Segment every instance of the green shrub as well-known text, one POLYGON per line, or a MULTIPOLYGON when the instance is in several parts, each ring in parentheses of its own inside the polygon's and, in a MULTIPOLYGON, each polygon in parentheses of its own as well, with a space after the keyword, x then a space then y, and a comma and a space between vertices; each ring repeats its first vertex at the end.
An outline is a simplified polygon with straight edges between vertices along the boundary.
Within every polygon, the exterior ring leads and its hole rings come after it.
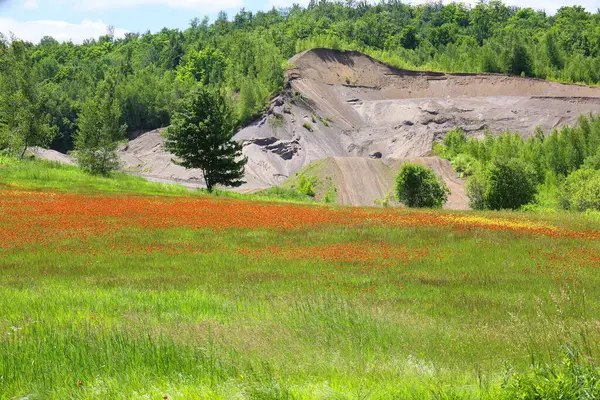
POLYGON ((297 191, 302 194, 307 196, 314 197, 315 195, 315 191, 314 187, 316 184, 316 177, 312 177, 308 178, 303 174, 301 174, 298 179, 298 184, 297 191))
POLYGON ((275 129, 279 127, 282 127, 285 123, 285 118, 282 116, 277 115, 273 115, 269 117, 268 122, 269 126, 273 129, 275 129))
POLYGON ((536 193, 536 178, 535 173, 530 165, 519 159, 514 158, 507 161, 499 160, 490 165, 485 175, 485 183, 484 200, 485 208, 494 210, 505 209, 517 209, 533 200, 536 193))
POLYGON ((563 208, 575 211, 600 210, 600 170, 586 169, 580 169, 569 175, 562 184, 560 192, 560 203, 563 208))
POLYGON ((116 151, 116 144, 112 145, 108 145, 106 148, 78 150, 72 152, 73 157, 81 168, 90 173, 105 176, 109 175, 121 167, 120 160, 116 151))
MULTIPOLYGON (((279 200, 283 200, 299 202, 311 202, 314 200, 309 198, 305 195, 291 189, 283 188, 276 186, 255 193, 243 195, 239 198, 253 198, 260 199, 279 200)), ((220 196, 226 195, 230 197, 234 197, 233 192, 229 191, 219 191, 220 196)))
POLYGON ((335 203, 337 198, 337 188, 333 183, 332 178, 329 176, 325 178, 325 185, 327 189, 327 191, 324 196, 322 200, 325 203, 335 203))
POLYGON ((469 200, 469 206, 473 209, 477 210, 481 210, 485 209, 485 178, 482 173, 480 173, 471 176, 468 180, 466 185, 466 189, 469 200))
POLYGON ((336 201, 337 196, 337 192, 335 189, 332 189, 328 190, 323 198, 323 202, 328 204, 337 202, 336 201))
POLYGON ((374 199, 374 204, 380 206, 386 209, 395 198, 395 196, 394 191, 390 191, 382 198, 378 198, 374 199))
POLYGON ((312 132, 313 130, 312 126, 310 125, 311 124, 305 121, 303 124, 303 127, 309 131, 312 132))
POLYGON ((479 167, 479 162, 475 158, 468 154, 461 153, 452 158, 451 163, 453 166, 459 177, 468 177, 472 175, 476 172, 479 167))
POLYGON ((416 207, 439 208, 443 206, 447 200, 449 191, 444 182, 441 178, 436 176, 432 170, 421 165, 412 163, 404 163, 401 168, 396 178, 396 193, 399 201, 409 207, 416 207))

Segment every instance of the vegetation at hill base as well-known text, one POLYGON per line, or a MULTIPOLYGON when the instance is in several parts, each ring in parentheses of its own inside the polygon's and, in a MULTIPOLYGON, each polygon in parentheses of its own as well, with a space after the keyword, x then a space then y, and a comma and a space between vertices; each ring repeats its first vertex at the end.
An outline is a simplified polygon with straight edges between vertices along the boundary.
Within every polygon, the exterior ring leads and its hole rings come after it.
MULTIPOLYGON (((19 190, 57 190, 62 192, 95 193, 122 193, 173 196, 203 196, 209 194, 205 189, 197 190, 191 190, 182 186, 151 182, 141 177, 129 175, 121 172, 113 172, 109 176, 93 175, 78 167, 34 158, 28 158, 21 160, 0 154, 0 188, 19 190)), ((298 203, 315 203, 315 199, 300 193, 295 189, 277 187, 267 189, 252 193, 238 193, 217 188, 212 191, 212 196, 222 198, 271 201, 298 203)))
POLYGON ((221 88, 235 99, 235 124, 241 126, 252 120, 266 107, 269 97, 281 89, 286 61, 299 51, 316 47, 358 50, 398 67, 459 72, 498 72, 571 82, 594 84, 600 83, 600 14, 587 12, 579 6, 563 7, 553 16, 528 8, 521 9, 493 0, 475 5, 431 3, 413 6, 396 1, 385 1, 377 3, 313 1, 306 7, 295 6, 254 13, 242 9, 231 17, 222 12, 215 21, 195 18, 185 30, 163 28, 160 32, 130 33, 121 38, 108 34, 79 45, 46 37, 38 44, 23 42, 15 38, 1 38, 0 46, 0 147, 21 151, 24 146, 52 144, 52 148, 65 152, 72 150, 85 106, 96 94, 100 85, 111 75, 116 80, 115 97, 129 135, 169 125, 180 100, 195 85, 221 88))
POLYGON ((322 159, 313 161, 292 175, 281 184, 268 190, 269 191, 277 188, 291 193, 295 193, 299 196, 303 197, 304 202, 309 201, 309 202, 336 203, 338 193, 338 189, 332 178, 331 174, 327 170, 328 159, 322 159))
POLYGON ((94 174, 107 175, 119 168, 119 161, 117 152, 118 142, 125 140, 125 131, 127 127, 120 122, 121 115, 118 101, 115 97, 115 90, 116 82, 114 77, 110 76, 98 86, 97 93, 83 104, 82 109, 78 122, 78 129, 75 133, 74 142, 75 149, 74 157, 79 165, 84 169, 94 174))
POLYGON ((586 115, 579 117, 578 125, 571 127, 567 126, 545 133, 539 128, 525 140, 517 133, 506 132, 497 136, 489 134, 482 139, 468 137, 462 130, 458 129, 448 132, 440 143, 435 145, 434 153, 450 160, 459 174, 468 179, 467 188, 472 207, 476 209, 498 209, 505 208, 516 209, 524 205, 527 209, 557 209, 562 208, 575 211, 600 211, 598 202, 600 161, 600 116, 586 115))
POLYGON ((469 198, 469 205, 474 209, 490 209, 494 210, 505 209, 511 209, 516 210, 534 200, 536 188, 535 174, 532 168, 525 162, 517 158, 511 158, 507 160, 498 159, 490 163, 484 171, 470 178, 467 184, 467 191, 469 198))

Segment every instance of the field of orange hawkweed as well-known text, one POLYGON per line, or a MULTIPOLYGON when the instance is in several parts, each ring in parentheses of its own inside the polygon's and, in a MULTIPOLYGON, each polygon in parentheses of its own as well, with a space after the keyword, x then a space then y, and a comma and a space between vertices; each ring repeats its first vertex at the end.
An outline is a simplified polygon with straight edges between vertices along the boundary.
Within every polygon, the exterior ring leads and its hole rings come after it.
POLYGON ((399 209, 383 209, 315 206, 200 197, 168 197, 133 195, 89 195, 36 191, 1 190, 0 195, 0 247, 6 249, 35 245, 55 244, 65 239, 84 239, 96 236, 112 236, 126 228, 136 228, 144 230, 158 230, 168 228, 215 229, 253 229, 284 230, 314 228, 329 226, 352 226, 377 225, 391 227, 418 227, 441 228, 459 231, 482 230, 504 231, 525 235, 537 235, 560 238, 600 239, 600 231, 589 230, 579 231, 536 221, 456 213, 399 209))
POLYGON ((51 394, 43 398, 160 398, 169 392, 169 398, 246 398, 249 386, 284 387, 294 395, 273 398, 310 398, 316 387, 327 393, 335 388, 347 398, 359 397, 364 388, 380 387, 383 399, 391 389, 399 388, 398 399, 420 387, 429 395, 431 384, 464 382, 466 398, 486 398, 470 393, 482 377, 496 383, 507 365, 527 371, 530 353, 558 358, 562 343, 575 341, 574 333, 586 332, 587 343, 600 343, 600 284, 600 232, 590 220, 565 214, 490 213, 313 205, 233 199, 196 195, 169 196, 0 189, 0 394, 22 399, 33 393, 51 394), (232 385, 242 388, 239 396, 230 392, 232 385), (359 385, 346 393, 350 381, 359 385))

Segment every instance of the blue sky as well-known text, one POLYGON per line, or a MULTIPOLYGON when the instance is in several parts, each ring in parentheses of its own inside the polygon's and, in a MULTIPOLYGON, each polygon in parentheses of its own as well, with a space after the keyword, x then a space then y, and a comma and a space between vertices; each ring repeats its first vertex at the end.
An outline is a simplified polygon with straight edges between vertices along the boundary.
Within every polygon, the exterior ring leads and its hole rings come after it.
MULTIPOLYGON (((225 10, 231 18, 242 7, 252 11, 267 10, 274 6, 289 6, 294 0, 117 0, 0 0, 0 32, 6 34, 10 31, 20 38, 36 42, 44 35, 50 35, 59 40, 72 40, 78 44, 86 38, 99 36, 106 33, 107 25, 116 27, 116 34, 120 36, 127 32, 144 32, 148 30, 155 32, 164 27, 182 29, 188 26, 191 19, 207 15, 213 20, 219 10, 225 10)), ((594 12, 600 7, 600 0, 504 0, 508 4, 531 7, 535 9, 544 9, 550 13, 554 13, 556 9, 563 5, 579 4, 594 12)), ((304 6, 309 0, 295 0, 304 6)), ((414 4, 425 0, 412 0, 414 4)), ((467 4, 476 0, 466 0, 467 4)))

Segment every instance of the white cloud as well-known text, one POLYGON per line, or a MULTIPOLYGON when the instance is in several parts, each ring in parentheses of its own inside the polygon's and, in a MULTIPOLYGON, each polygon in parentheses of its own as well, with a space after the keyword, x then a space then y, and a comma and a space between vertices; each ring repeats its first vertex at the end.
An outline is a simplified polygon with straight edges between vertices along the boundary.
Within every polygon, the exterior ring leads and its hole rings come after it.
MULTIPOLYGON (((61 21, 45 20, 22 22, 17 21, 11 18, 0 18, 0 32, 8 36, 11 31, 17 38, 37 43, 43 36, 51 36, 60 42, 71 40, 75 43, 82 43, 85 39, 94 38, 107 34, 108 26, 100 20, 95 21, 85 20, 78 24, 61 21)), ((120 37, 125 36, 126 30, 117 28, 115 31, 115 36, 120 37)))
POLYGON ((269 0, 268 5, 269 7, 269 11, 272 7, 279 8, 284 8, 291 7, 295 4, 299 4, 301 6, 305 7, 309 4, 309 0, 269 0))
POLYGON ((244 4, 244 0, 222 0, 218 1, 210 0, 98 0, 94 1, 80 0, 71 0, 76 7, 85 10, 101 10, 131 7, 149 5, 158 5, 167 6, 173 8, 181 8, 202 11, 213 11, 231 8, 241 8, 244 4))
POLYGON ((30 10, 39 8, 39 4, 38 0, 26 0, 25 2, 24 0, 23 6, 25 9, 29 9, 30 10))

